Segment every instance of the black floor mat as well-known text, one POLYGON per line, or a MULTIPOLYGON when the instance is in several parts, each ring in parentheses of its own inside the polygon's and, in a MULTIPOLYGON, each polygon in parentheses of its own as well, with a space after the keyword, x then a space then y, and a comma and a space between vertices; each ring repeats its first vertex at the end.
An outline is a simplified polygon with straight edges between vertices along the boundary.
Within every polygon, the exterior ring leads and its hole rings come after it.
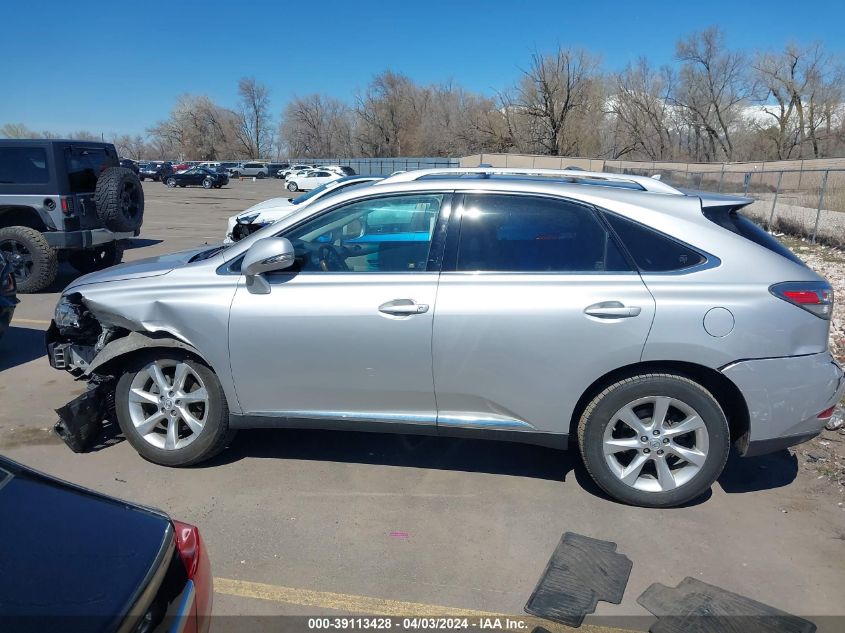
POLYGON ((633 563, 625 556, 616 552, 616 544, 568 532, 562 538, 550 559, 537 585, 525 606, 525 611, 529 614, 548 619, 573 627, 579 627, 588 613, 593 613, 599 600, 617 604, 621 602, 633 563))
POLYGON ((813 623, 751 599, 689 577, 687 577, 675 588, 653 583, 637 600, 638 603, 660 619, 650 628, 651 633, 812 633, 817 629, 813 623))

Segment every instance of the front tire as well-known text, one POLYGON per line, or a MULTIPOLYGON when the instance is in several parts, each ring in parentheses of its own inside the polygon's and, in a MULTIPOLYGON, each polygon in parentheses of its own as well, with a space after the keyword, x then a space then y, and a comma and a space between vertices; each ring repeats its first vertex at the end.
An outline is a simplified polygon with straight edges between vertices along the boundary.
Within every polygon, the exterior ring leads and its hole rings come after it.
POLYGON ((730 433, 725 415, 716 399, 704 387, 685 377, 673 374, 642 374, 621 380, 603 390, 585 408, 578 425, 578 441, 585 465, 593 480, 611 497, 628 504, 647 507, 673 507, 697 498, 710 488, 724 468, 730 450, 730 433))
POLYGON ((297 183, 293 182, 288 182, 286 185, 287 190, 292 192, 296 192, 298 189, 297 183))
POLYGON ((234 435, 229 428, 229 411, 224 393, 217 377, 210 368, 198 360, 177 350, 161 349, 137 356, 125 368, 116 385, 115 406, 119 425, 127 439, 142 457, 156 464, 174 467, 189 466, 208 459, 219 453, 230 442, 234 435))
POLYGON ((211 189, 213 187, 214 183, 210 178, 207 178, 203 180, 202 184, 203 188, 207 189, 211 189))
POLYGON ((166 186, 169 188, 175 188, 177 183, 176 184, 176 179, 171 177, 166 180, 166 186))

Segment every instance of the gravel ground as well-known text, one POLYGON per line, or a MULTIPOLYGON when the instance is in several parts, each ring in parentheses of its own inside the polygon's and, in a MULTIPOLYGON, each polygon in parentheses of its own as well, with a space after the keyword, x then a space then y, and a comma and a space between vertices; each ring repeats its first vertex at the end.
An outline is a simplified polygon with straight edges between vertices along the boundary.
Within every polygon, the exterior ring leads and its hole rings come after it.
MULTIPOLYGON (((840 363, 845 363, 845 251, 831 247, 811 244, 809 240, 782 236, 778 236, 781 240, 805 261, 810 267, 829 281, 834 288, 835 302, 830 335, 830 350, 840 363)), ((827 480, 838 489, 841 507, 845 507, 845 423, 834 429, 825 429, 820 436, 791 450, 797 454, 803 470, 823 481, 827 480)), ((845 416, 845 401, 842 401, 830 427, 845 416)))

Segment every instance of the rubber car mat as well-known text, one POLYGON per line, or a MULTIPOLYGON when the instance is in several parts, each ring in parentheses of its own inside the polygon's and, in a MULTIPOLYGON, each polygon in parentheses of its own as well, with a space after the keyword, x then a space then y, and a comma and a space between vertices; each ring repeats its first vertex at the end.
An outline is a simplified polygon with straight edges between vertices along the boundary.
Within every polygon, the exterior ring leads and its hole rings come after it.
POLYGON ((816 627, 812 622, 743 596, 687 576, 675 589, 657 583, 650 586, 636 601, 657 617, 658 621, 650 627, 651 633, 815 633, 816 627))
POLYGON ((588 613, 594 613, 598 600, 620 604, 632 567, 632 562, 625 556, 616 552, 617 545, 612 542, 602 541, 567 531, 562 537, 524 608, 527 613, 573 627, 579 627, 588 613))

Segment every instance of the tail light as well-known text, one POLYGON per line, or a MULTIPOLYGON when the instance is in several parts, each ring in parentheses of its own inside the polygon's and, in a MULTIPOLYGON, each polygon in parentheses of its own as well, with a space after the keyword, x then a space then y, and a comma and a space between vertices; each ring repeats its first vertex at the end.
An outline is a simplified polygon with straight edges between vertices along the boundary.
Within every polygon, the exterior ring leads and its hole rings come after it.
POLYGON ((836 405, 834 405, 817 414, 817 419, 823 420, 827 420, 831 418, 836 408, 836 405))
POLYGON ((832 313, 834 298, 834 293, 830 285, 825 282, 784 282, 772 286, 768 289, 775 296, 809 312, 822 319, 830 320, 832 313))
POLYGON ((213 588, 209 558, 197 527, 177 521, 173 521, 175 533, 176 548, 184 565, 189 579, 194 583, 195 601, 196 631, 204 632, 209 630, 213 588))
POLYGON ((73 214, 74 210, 74 197, 67 197, 63 196, 61 199, 61 207, 63 215, 69 215, 73 214))

